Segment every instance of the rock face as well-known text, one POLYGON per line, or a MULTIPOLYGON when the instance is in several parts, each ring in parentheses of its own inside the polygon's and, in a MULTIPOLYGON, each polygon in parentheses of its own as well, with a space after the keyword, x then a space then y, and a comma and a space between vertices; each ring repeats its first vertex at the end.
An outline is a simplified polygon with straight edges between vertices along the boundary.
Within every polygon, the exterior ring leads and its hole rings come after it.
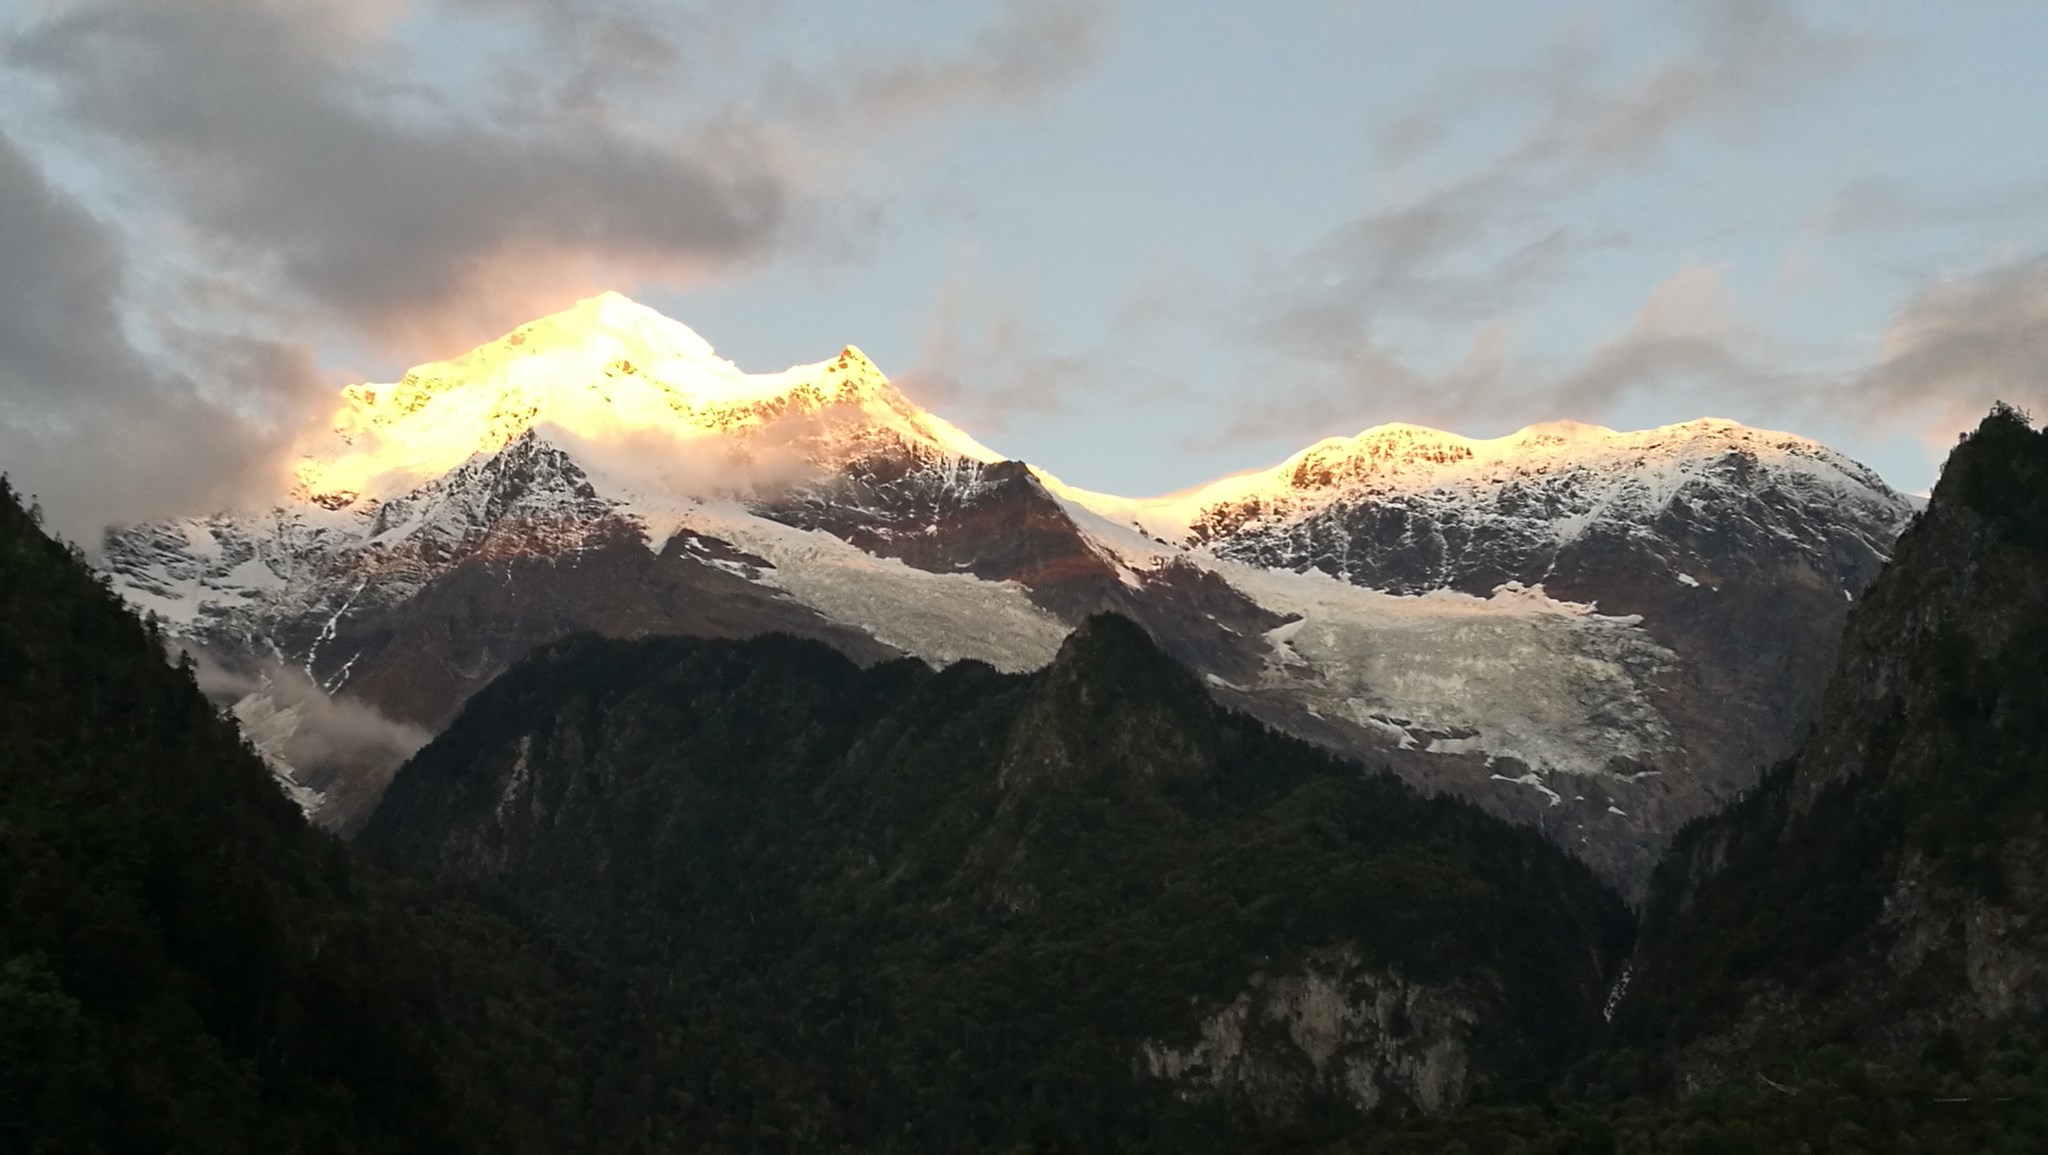
POLYGON ((1388 1102, 1412 1104, 1427 1113, 1440 1114, 1463 1106, 1473 1087, 1467 1039, 1472 1030, 1474 998, 1468 993, 1413 984, 1371 971, 1353 951, 1337 950, 1310 957, 1300 972, 1278 976, 1252 975, 1249 989, 1200 1022, 1198 1040, 1178 1047, 1155 1039, 1140 1047, 1145 1071, 1194 1095, 1223 1095, 1241 1099, 1262 1115, 1283 1119, 1297 1115, 1318 1098, 1369 1112, 1388 1102))
POLYGON ((1995 412, 1952 455, 1925 514, 1901 539, 1896 558, 1854 613, 1810 743, 1750 799, 1687 832, 1656 877, 1636 979, 1616 1024, 1684 1086, 1715 1082, 1802 1047, 1849 1041, 1872 1055, 1917 1058, 1934 1048, 1981 1047, 2006 1032, 2034 1026, 2048 1003, 2048 775, 2042 774, 2048 724, 2039 706, 2048 683, 2048 439, 2010 411, 1995 412))
POLYGON ((804 1039, 791 1078, 803 1094, 843 1102, 855 1073, 880 1097, 934 1087, 999 1112, 1058 1086, 1120 1088, 1163 1118, 1275 1122, 1388 1108, 1446 1110, 1482 1093, 1541 1084, 1591 1038, 1629 928, 1624 907, 1583 867, 1537 837, 1449 799, 1426 799, 1384 775, 1369 775, 1219 706, 1133 622, 1103 615, 1084 621, 1042 671, 1009 676, 970 661, 937 673, 908 660, 861 668, 820 644, 777 636, 738 641, 572 639, 546 647, 474 696, 452 724, 401 771, 357 843, 371 852, 459 879, 492 884, 605 957, 673 973, 675 989, 706 991, 703 1016, 742 1024, 747 1037, 804 1039))
MULTIPOLYGON (((1632 891, 1678 825, 1729 800, 1788 747, 1809 715, 1846 611, 1911 509, 1862 468, 1806 440, 1710 421, 1636 434, 1551 425, 1489 443, 1400 426, 1314 447, 1272 471, 1223 481, 1185 497, 1138 502, 1082 492, 994 452, 909 402, 858 351, 775 374, 742 374, 685 327, 610 294, 388 385, 350 386, 330 432, 307 443, 291 492, 274 507, 115 532, 101 565, 128 600, 254 683, 283 666, 398 723, 438 730, 468 696, 535 646, 575 633, 742 637, 773 630, 819 639, 863 664, 906 654, 937 664, 972 658, 1013 672, 1044 664, 1075 624, 1104 611, 1135 619, 1225 701, 1289 731, 1538 828, 1632 891)), ((347 832, 358 826, 392 765, 299 766, 316 819, 347 832)), ((276 719, 287 713, 258 700, 241 712, 276 719)))

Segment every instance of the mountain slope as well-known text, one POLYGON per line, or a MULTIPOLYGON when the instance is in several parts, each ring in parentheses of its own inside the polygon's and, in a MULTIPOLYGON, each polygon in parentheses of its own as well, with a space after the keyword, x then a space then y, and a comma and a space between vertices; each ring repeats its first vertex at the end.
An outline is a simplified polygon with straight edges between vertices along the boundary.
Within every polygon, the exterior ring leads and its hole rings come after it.
POLYGON ((1423 798, 1222 709, 1135 624, 1107 615, 1086 621, 1041 672, 1009 676, 972 662, 935 673, 912 661, 861 669, 818 644, 770 636, 745 642, 575 639, 547 647, 487 687, 398 776, 358 843, 397 860, 509 888, 537 911, 610 955, 665 969, 702 999, 697 1012, 769 1043, 757 1069, 779 1071, 823 1105, 823 1142, 878 1143, 878 1121, 918 1119, 913 1149, 977 1150, 1027 1139, 1089 1150, 1146 1139, 1177 1150, 1224 1150, 1270 1126, 1410 1104, 1434 1111, 1542 1081, 1590 1037, 1628 920, 1618 901, 1560 852, 1457 801, 1423 798))
POLYGON ((1068 631, 1096 612, 1126 615, 1206 678, 1217 697, 1292 732, 1540 829, 1625 887, 1638 889, 1672 829, 1730 799, 1788 747, 1810 713, 1846 609, 1875 568, 1910 506, 1861 468, 1806 440, 1710 421, 1635 434, 1551 425, 1487 443, 1402 426, 1316 446, 1272 471, 1217 483, 1189 497, 1136 502, 1085 493, 993 452, 909 401, 857 351, 776 374, 742 374, 685 327, 610 293, 391 384, 349 387, 330 429, 308 440, 290 493, 274 506, 111 534, 101 560, 126 598, 226 666, 243 715, 264 719, 265 750, 327 826, 355 830, 393 767, 392 745, 331 740, 265 688, 302 679, 406 725, 438 730, 467 696, 533 647, 584 629, 616 636, 802 634, 867 663, 907 653, 937 664, 972 658, 1012 672, 1043 665, 1068 631))
POLYGON ((1721 1081, 1782 1054, 1828 1042, 1851 1042, 1866 1054, 1912 1059, 1925 1055, 1978 1053, 2004 1034, 2036 1028, 2048 998, 2048 887, 2041 872, 2048 843, 2048 725, 2039 707, 2048 685, 2048 439, 2017 414, 2000 409, 1956 448, 1924 515, 1900 541, 1897 557, 1855 612, 1812 738, 1796 758, 1740 805, 1687 831, 1656 877, 1635 982, 1621 1020, 1629 1040, 1686 1085, 1721 1081))
POLYGON ((338 841, 306 825, 264 768, 145 628, 62 546, 45 538, 0 480, 0 1146, 10 1151, 413 1152, 622 1150, 622 1138, 649 1116, 649 1100, 618 1080, 625 1056, 650 1057, 599 1003, 585 962, 470 905, 364 868, 338 841), (609 1030, 619 1058, 582 1042, 609 1030), (613 1114, 596 1117, 594 1094, 604 1094, 613 1114))

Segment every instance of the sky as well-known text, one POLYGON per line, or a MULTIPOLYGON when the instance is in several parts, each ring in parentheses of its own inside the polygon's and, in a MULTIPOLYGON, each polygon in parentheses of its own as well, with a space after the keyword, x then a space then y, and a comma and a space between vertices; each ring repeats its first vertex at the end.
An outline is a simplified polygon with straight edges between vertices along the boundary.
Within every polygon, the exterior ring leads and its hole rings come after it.
POLYGON ((0 8, 0 466, 81 541, 103 524, 219 508, 273 474, 293 436, 327 417, 339 386, 450 356, 604 288, 618 289, 692 326, 744 369, 771 370, 860 346, 912 397, 995 447, 1087 488, 1136 495, 1173 491, 1391 420, 1492 437, 1553 418, 1638 428, 1712 415, 1813 436, 1924 492, 1948 446, 1998 398, 2048 414, 2048 83, 2038 76, 2048 6, 1973 0, 1657 0, 1572 3, 1291 0, 1239 5, 1140 0, 11 0, 0 8))

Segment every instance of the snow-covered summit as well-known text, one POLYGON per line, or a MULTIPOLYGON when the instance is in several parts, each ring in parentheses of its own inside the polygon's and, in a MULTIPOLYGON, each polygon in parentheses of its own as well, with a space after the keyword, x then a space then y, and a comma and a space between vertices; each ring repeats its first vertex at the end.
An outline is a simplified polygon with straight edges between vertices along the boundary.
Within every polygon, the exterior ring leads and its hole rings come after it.
POLYGON ((1873 471, 1816 441, 1790 433, 1754 428, 1726 419, 1704 418, 1635 432, 1566 420, 1531 425, 1501 438, 1477 439, 1413 424, 1397 423, 1368 428, 1355 436, 1318 441, 1270 468, 1243 473, 1160 498, 1130 499, 1058 486, 1064 495, 1119 523, 1136 525, 1152 536, 1175 542, 1200 542, 1253 522, 1269 524, 1312 516, 1333 505, 1424 495, 1491 504, 1503 490, 1556 490, 1563 503, 1536 503, 1528 514, 1567 526, 1583 515, 1621 504, 1652 512, 1702 475, 1736 460, 1803 490, 1813 490, 1855 505, 1892 509, 1901 499, 1873 471))
POLYGON ((636 459, 755 440, 773 431, 777 446, 836 465, 845 444, 880 432, 948 456, 995 462, 1000 456, 906 399, 862 352, 849 345, 831 359, 770 373, 747 373, 722 357, 694 330, 619 294, 607 292, 535 321, 453 359, 416 366, 395 383, 353 385, 344 390, 329 430, 302 443, 293 497, 332 509, 408 491, 449 471, 478 453, 493 453, 534 428, 602 458, 607 447, 627 447, 636 459))

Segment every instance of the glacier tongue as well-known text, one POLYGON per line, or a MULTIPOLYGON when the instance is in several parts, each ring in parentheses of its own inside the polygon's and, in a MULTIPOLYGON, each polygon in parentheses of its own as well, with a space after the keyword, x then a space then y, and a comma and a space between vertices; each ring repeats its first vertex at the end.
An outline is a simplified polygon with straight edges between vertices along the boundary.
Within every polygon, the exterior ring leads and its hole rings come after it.
POLYGON ((780 591, 834 620, 858 627, 886 645, 938 665, 972 659, 1012 672, 1038 668, 1055 655, 1070 626, 1032 603, 1025 588, 1013 582, 989 582, 963 573, 935 573, 867 552, 825 531, 801 529, 762 517, 737 502, 675 503, 628 495, 620 510, 644 527, 650 547, 658 548, 679 534, 699 535, 732 545, 770 563, 742 576, 780 591))
POLYGON ((1260 685, 1289 695, 1325 715, 1397 734, 1397 744, 1429 753, 1473 753, 1516 760, 1536 771, 1586 774, 1617 773, 1617 766, 1665 762, 1677 751, 1670 725, 1650 696, 1651 681, 1678 661, 1630 618, 1602 616, 1587 606, 1553 600, 1539 588, 1501 587, 1485 598, 1448 591, 1404 597, 1354 586, 1313 571, 1299 575, 1220 560, 1212 562, 1225 578, 1266 606, 1297 618, 1266 636, 1275 654, 1260 685))

